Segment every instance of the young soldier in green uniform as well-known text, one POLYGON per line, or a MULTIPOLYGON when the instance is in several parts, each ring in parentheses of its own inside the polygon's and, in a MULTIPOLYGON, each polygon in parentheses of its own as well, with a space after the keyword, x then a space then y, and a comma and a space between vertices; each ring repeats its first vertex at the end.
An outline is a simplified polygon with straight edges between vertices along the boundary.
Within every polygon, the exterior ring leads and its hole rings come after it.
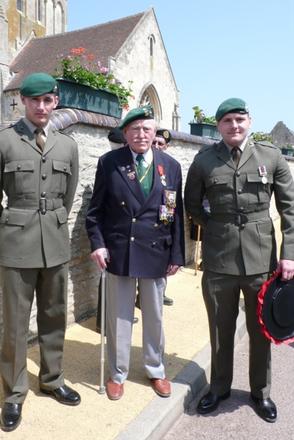
POLYGON ((200 224, 204 229, 202 246, 204 271, 202 281, 203 294, 208 314, 212 354, 210 391, 199 401, 198 412, 204 415, 216 409, 221 401, 229 397, 233 375, 233 361, 234 339, 240 292, 241 289, 244 296, 247 328, 250 340, 250 360, 249 373, 252 404, 259 416, 268 422, 275 422, 277 415, 276 406, 270 398, 271 375, 270 342, 262 334, 257 319, 257 294, 261 285, 277 267, 281 270, 283 279, 292 279, 294 274, 294 187, 292 177, 287 163, 281 154, 280 149, 269 143, 255 142, 248 137, 251 120, 246 104, 242 99, 230 98, 221 104, 216 113, 218 129, 222 136, 221 142, 202 149, 195 158, 188 173, 185 190, 185 201, 186 209, 196 224, 200 224), (277 208, 281 217, 281 229, 283 237, 279 264, 276 259, 276 246, 273 223, 270 217, 269 210, 272 193, 274 192, 277 208), (209 201, 210 213, 205 212, 202 204, 204 197, 209 201))
POLYGON ((67 294, 68 262, 70 258, 69 238, 67 220, 73 201, 78 179, 78 149, 73 139, 49 127, 49 119, 58 102, 57 84, 54 78, 44 73, 35 73, 25 77, 20 90, 21 98, 25 108, 25 117, 12 126, 0 132, 0 201, 3 201, 3 194, 7 195, 6 207, 0 206, 0 264, 2 271, 3 305, 3 322, 4 332, 0 364, 5 396, 5 400, 1 415, 2 429, 6 431, 12 431, 20 424, 22 405, 28 391, 28 383, 26 363, 26 352, 31 306, 36 291, 38 335, 40 350, 40 370, 39 377, 40 391, 54 398, 61 403, 75 406, 81 402, 79 394, 64 384, 62 361, 67 309, 67 294))

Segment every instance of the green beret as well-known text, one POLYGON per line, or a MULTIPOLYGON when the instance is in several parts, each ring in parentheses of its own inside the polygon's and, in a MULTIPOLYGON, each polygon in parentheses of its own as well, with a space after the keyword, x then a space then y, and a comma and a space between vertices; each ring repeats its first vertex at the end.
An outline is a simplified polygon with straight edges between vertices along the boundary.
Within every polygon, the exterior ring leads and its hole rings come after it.
POLYGON ((220 121, 225 114, 234 112, 242 114, 247 114, 249 111, 247 106, 244 100, 237 98, 229 98, 221 103, 216 112, 215 117, 217 121, 220 121))
POLYGON ((40 73, 34 73, 29 75, 25 77, 21 85, 20 90, 21 95, 29 97, 40 96, 49 93, 57 93, 58 89, 57 83, 55 79, 51 76, 46 73, 38 72, 40 73))
POLYGON ((171 139, 171 135, 169 131, 166 129, 158 129, 156 133, 156 136, 163 137, 168 145, 168 143, 169 143, 171 139))
POLYGON ((145 105, 147 106, 143 106, 130 110, 120 124, 119 127, 121 129, 125 128, 127 125, 136 120, 143 119, 154 119, 154 117, 153 108, 149 105, 145 105))

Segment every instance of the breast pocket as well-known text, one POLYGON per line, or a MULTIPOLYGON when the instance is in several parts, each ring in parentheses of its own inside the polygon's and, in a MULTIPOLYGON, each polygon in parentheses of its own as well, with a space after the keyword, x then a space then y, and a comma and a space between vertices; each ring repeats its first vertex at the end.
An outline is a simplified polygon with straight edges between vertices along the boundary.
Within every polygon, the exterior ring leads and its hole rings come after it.
POLYGON ((208 200, 210 205, 215 207, 218 205, 231 204, 233 201, 233 179, 231 175, 217 175, 213 176, 209 176, 205 182, 206 188, 206 196, 208 200))
POLYGON ((266 203, 270 203, 271 191, 271 186, 273 182, 273 177, 270 173, 266 177, 266 183, 262 183, 262 177, 257 173, 248 173, 247 176, 246 188, 244 192, 248 194, 248 204, 254 204, 259 202, 266 203))
POLYGON ((52 163, 52 181, 51 192, 56 193, 59 195, 63 195, 66 193, 67 185, 67 180, 71 173, 70 163, 65 161, 53 160, 52 163))
POLYGON ((4 173, 4 177, 6 181, 9 188, 14 188, 15 193, 19 195, 26 194, 35 193, 35 165, 33 160, 20 160, 18 161, 12 161, 5 164, 4 173))

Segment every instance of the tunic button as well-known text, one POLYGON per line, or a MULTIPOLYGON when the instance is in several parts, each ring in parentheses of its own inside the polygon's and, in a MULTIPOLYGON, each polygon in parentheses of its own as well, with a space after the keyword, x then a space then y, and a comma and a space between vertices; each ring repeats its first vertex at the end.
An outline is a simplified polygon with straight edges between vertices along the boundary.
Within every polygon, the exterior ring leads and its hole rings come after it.
POLYGON ((67 171, 67 167, 65 165, 63 169, 65 171, 67 171))
POLYGON ((244 207, 240 207, 239 209, 242 213, 244 211, 244 207))
POLYGON ((132 218, 132 222, 135 223, 136 222, 136 218, 132 218))
POLYGON ((42 180, 46 180, 47 176, 46 174, 42 174, 42 180))
POLYGON ((45 163, 46 161, 46 157, 42 156, 42 162, 45 163))
POLYGON ((125 202, 123 200, 121 203, 121 206, 125 206, 125 202))
POLYGON ((238 189, 238 194, 241 194, 242 193, 242 189, 238 189))
POLYGON ((42 192, 41 195, 41 197, 46 197, 46 192, 42 192))
POLYGON ((134 239, 136 238, 132 236, 130 239, 132 241, 136 240, 134 239))
POLYGON ((159 226, 158 223, 155 223, 154 226, 155 228, 159 226))
POLYGON ((240 172, 238 170, 236 173, 237 178, 238 177, 240 176, 240 172))
POLYGON ((21 169, 21 165, 17 165, 17 170, 20 170, 21 169))

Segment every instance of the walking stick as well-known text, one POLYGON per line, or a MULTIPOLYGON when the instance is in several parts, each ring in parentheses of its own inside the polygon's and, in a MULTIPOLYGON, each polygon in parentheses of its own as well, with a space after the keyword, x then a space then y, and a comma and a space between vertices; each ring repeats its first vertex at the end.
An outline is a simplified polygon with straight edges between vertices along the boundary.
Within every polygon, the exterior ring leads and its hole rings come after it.
POLYGON ((200 246, 200 239, 201 227, 202 226, 198 225, 197 232, 197 236, 195 252, 195 275, 197 275, 198 265, 199 250, 200 246))
POLYGON ((100 383, 98 391, 99 394, 104 394, 105 392, 104 380, 105 358, 105 314, 106 292, 106 274, 105 269, 104 269, 101 274, 101 281, 100 279, 101 287, 100 291, 101 297, 101 339, 100 362, 100 383))

